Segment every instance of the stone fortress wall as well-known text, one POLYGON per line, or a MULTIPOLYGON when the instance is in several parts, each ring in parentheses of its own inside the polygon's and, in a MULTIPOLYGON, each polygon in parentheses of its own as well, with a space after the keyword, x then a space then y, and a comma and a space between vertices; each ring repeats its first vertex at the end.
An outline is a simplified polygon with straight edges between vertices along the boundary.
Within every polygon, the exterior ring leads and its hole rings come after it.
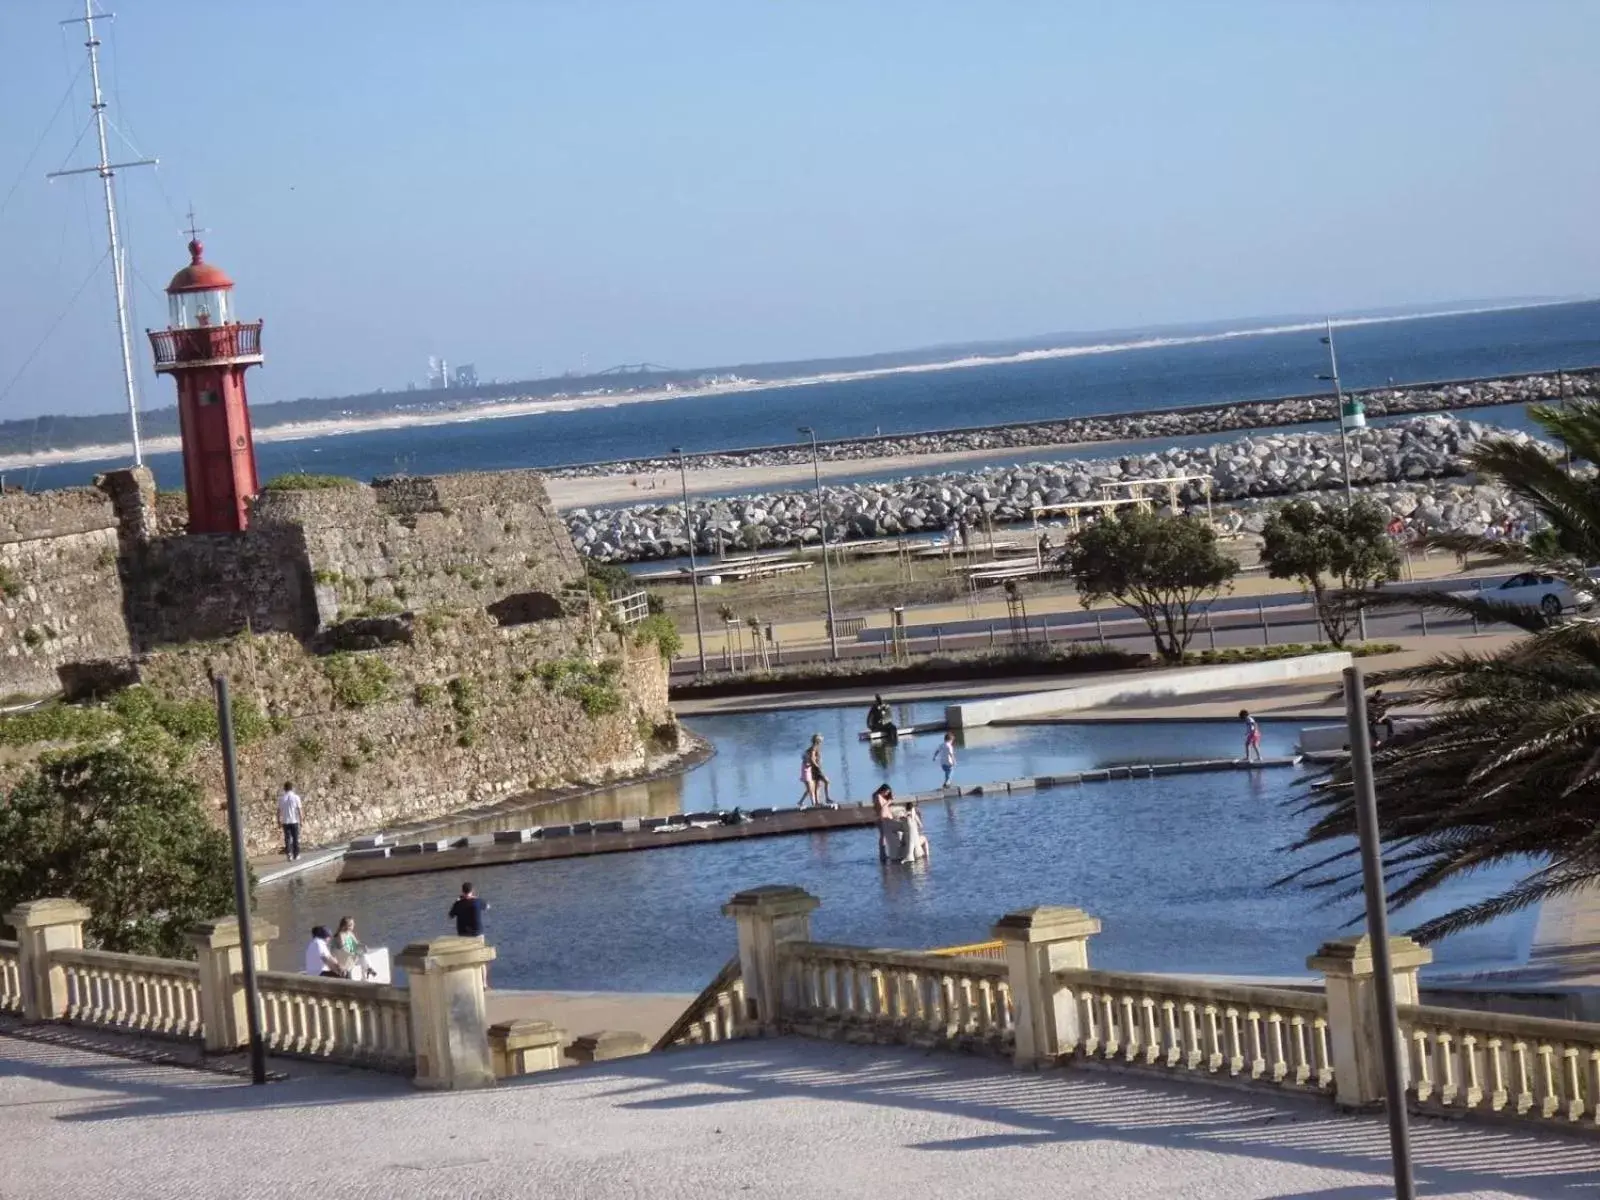
MULTIPOLYGON (((535 473, 515 472, 381 481, 374 485, 263 493, 252 510, 252 529, 243 535, 174 535, 147 472, 119 470, 86 489, 0 497, 0 695, 48 695, 88 664, 132 662, 139 681, 174 700, 206 700, 216 672, 264 719, 239 754, 252 850, 271 848, 276 785, 291 778, 307 799, 307 838, 322 841, 536 788, 599 780, 656 768, 677 748, 663 665, 654 646, 636 646, 612 630, 586 590, 581 560, 535 473), (589 716, 578 699, 540 678, 542 664, 616 662, 617 710, 589 716)), ((214 798, 223 796, 215 752, 198 756, 192 768, 214 798)))

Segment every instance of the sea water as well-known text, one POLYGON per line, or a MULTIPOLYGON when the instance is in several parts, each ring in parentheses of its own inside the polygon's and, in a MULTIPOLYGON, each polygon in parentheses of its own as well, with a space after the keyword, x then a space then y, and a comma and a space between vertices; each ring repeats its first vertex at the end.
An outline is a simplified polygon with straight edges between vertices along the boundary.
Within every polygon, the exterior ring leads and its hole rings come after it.
MULTIPOLYGON (((1211 340, 1159 344, 941 370, 919 370, 837 382, 609 405, 534 415, 257 444, 262 479, 294 470, 366 478, 402 472, 420 474, 535 467, 665 454, 673 446, 702 451, 795 442, 799 425, 814 426, 823 439, 997 424, 1253 399, 1318 391, 1328 363, 1316 329, 1300 327, 1287 332, 1203 336, 1211 340)), ((1351 388, 1572 368, 1600 364, 1600 301, 1355 325, 1337 332, 1342 381, 1351 388)), ((118 462, 64 464, 9 472, 7 481, 37 488, 78 486, 118 462)), ((182 487, 178 455, 157 453, 147 459, 162 487, 182 487)), ((292 352, 267 346, 269 368, 274 354, 292 352)))

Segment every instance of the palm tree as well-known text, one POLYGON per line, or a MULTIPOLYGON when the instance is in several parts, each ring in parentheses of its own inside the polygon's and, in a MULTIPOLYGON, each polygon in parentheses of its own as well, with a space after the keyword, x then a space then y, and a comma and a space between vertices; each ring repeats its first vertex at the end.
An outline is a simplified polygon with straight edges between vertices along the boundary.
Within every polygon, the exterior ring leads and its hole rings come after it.
MULTIPOLYGON (((1600 881, 1600 625, 1582 621, 1552 628, 1542 615, 1481 599, 1418 592, 1384 599, 1379 592, 1369 603, 1433 607, 1518 625, 1530 634, 1499 652, 1448 654, 1419 667, 1373 676, 1373 682, 1408 681, 1433 716, 1383 744, 1374 754, 1380 826, 1391 905, 1404 906, 1447 882, 1495 864, 1533 864, 1516 884, 1483 901, 1462 906, 1421 924, 1412 935, 1429 941, 1600 881)), ((1534 505, 1553 531, 1529 545, 1456 535, 1430 536, 1431 545, 1553 574, 1575 590, 1596 588, 1585 565, 1600 561, 1600 488, 1592 471, 1570 474, 1546 447, 1502 438, 1484 441, 1471 455, 1472 468, 1534 505)), ((1356 832, 1348 766, 1317 783, 1302 809, 1315 819, 1296 849, 1325 847, 1356 832)), ((1600 403, 1584 402, 1565 410, 1536 405, 1529 413, 1546 433, 1568 444, 1574 458, 1600 464, 1600 403)), ((1286 878, 1343 898, 1360 893, 1355 850, 1344 848, 1286 878)))

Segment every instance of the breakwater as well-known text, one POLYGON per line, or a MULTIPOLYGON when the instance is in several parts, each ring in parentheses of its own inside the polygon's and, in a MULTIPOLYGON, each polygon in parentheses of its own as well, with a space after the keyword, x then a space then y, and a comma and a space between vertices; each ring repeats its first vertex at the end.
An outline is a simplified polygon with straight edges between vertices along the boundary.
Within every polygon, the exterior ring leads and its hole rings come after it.
MULTIPOLYGON (((1028 422, 893 435, 839 439, 819 443, 816 454, 824 461, 852 461, 885 457, 1159 439, 1335 421, 1336 401, 1331 393, 1028 422)), ((1402 416, 1600 395, 1600 368, 1378 389, 1346 393, 1361 400, 1369 417, 1402 416)), ((809 442, 688 455, 684 461, 691 470, 810 464, 812 452, 809 442)), ((650 475, 678 470, 675 457, 648 457, 548 467, 544 473, 557 478, 631 474, 650 475)))
MULTIPOLYGON (((1271 434, 1201 447, 1180 447, 1110 458, 943 473, 880 483, 854 483, 823 487, 821 503, 812 489, 690 502, 697 549, 710 552, 719 543, 749 549, 818 543, 825 520, 830 541, 896 536, 990 521, 1000 524, 1030 520, 1033 507, 1097 498, 1103 484, 1184 474, 1211 475, 1215 501, 1245 502, 1239 519, 1245 529, 1258 529, 1265 516, 1260 500, 1343 488, 1344 476, 1339 436, 1329 433, 1271 434)), ((1483 437, 1501 435, 1528 442, 1528 435, 1437 414, 1369 429, 1350 440, 1350 479, 1404 519, 1432 530, 1480 531, 1486 522, 1533 515, 1514 508, 1505 493, 1492 487, 1463 488, 1440 482, 1466 474, 1466 456, 1483 437)), ((568 527, 581 553, 605 562, 677 557, 687 551, 681 504, 575 509, 567 515, 568 527)), ((1192 487, 1183 494, 1192 502, 1200 497, 1192 487)))

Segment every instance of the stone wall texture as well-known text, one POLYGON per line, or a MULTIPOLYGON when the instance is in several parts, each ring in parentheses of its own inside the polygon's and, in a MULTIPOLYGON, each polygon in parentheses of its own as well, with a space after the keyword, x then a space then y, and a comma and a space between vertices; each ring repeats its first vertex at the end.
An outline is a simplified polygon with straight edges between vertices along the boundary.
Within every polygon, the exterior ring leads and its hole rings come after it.
POLYGON ((130 647, 118 579, 119 538, 117 517, 104 493, 86 487, 43 494, 0 493, 0 695, 48 693, 56 688, 58 666, 78 660, 127 655, 130 647))
MULTIPOLYGON (((133 657, 143 685, 178 700, 207 700, 217 673, 268 719, 269 729, 240 748, 240 777, 252 850, 270 849, 276 837, 274 796, 291 779, 307 801, 306 837, 317 842, 427 817, 532 789, 617 777, 660 766, 670 752, 651 732, 670 721, 664 667, 654 647, 635 647, 608 626, 584 585, 582 563, 538 476, 521 472, 383 480, 376 484, 263 494, 245 535, 173 535, 169 499, 157 497, 146 473, 123 471, 103 477, 96 488, 0 497, 0 693, 50 694, 57 688, 57 667, 133 657), (576 699, 541 682, 540 664, 619 662, 618 710, 591 718, 576 699), (372 648, 329 654, 346 630, 376 625, 390 636, 353 643, 372 648), (342 671, 380 680, 356 701, 334 684, 342 671)), ((223 794, 218 754, 200 754, 191 766, 219 805, 223 794)))

